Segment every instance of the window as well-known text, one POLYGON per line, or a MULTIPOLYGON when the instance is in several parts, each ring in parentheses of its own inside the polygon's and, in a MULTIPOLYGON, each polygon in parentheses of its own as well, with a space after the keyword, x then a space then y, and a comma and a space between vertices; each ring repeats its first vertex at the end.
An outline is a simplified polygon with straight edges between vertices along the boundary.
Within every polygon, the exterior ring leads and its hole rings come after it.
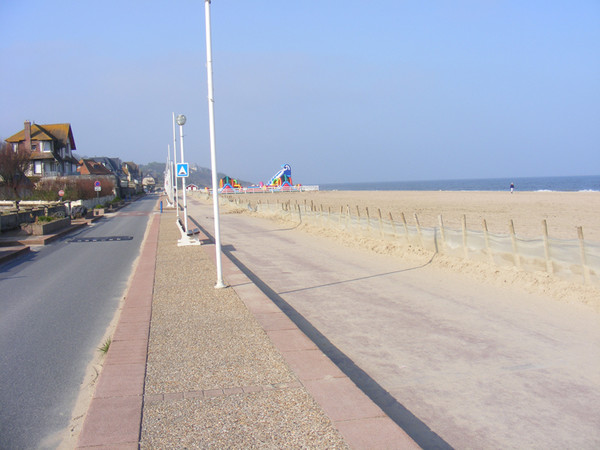
POLYGON ((34 161, 34 174, 41 174, 42 172, 42 161, 34 161))
POLYGON ((51 152, 52 150, 52 142, 50 141, 43 141, 43 152, 51 152))

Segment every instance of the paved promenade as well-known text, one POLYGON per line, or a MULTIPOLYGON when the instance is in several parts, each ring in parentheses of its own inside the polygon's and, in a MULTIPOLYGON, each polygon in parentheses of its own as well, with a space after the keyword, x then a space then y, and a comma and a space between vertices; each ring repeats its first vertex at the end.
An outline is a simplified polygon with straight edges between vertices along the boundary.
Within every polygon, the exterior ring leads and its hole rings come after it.
POLYGON ((419 448, 416 444, 363 393, 227 258, 223 258, 223 273, 229 288, 215 289, 214 247, 207 236, 200 235, 201 246, 176 246, 180 235, 173 210, 151 216, 148 234, 120 314, 120 318, 77 443, 78 448, 362 448, 419 448))

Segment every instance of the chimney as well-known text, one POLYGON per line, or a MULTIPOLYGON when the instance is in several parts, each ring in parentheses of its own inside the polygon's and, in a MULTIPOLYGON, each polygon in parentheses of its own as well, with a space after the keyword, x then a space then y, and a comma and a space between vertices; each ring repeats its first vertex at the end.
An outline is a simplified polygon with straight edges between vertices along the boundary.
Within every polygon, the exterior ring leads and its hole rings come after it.
POLYGON ((29 151, 31 151, 32 150, 31 145, 31 124, 29 121, 25 121, 24 124, 24 141, 25 149, 29 151))

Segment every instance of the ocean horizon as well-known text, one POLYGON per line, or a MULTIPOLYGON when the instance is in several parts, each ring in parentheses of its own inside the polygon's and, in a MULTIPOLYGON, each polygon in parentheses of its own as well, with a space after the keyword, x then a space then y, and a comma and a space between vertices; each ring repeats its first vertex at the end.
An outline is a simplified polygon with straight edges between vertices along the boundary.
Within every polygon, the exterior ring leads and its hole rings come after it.
POLYGON ((319 185, 319 190, 372 190, 386 191, 393 190, 416 191, 509 191, 511 183, 514 183, 515 191, 545 191, 568 192, 600 192, 600 174, 592 176, 566 176, 544 177, 524 177, 477 179, 426 180, 418 181, 392 181, 345 183, 328 183, 319 185))

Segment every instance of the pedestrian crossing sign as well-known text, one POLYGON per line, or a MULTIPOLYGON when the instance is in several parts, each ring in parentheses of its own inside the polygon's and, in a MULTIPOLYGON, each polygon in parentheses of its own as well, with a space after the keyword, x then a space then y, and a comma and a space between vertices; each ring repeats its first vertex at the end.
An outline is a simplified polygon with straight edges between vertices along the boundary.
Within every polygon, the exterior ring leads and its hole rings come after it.
POLYGON ((188 163, 178 163, 176 169, 176 173, 177 177, 185 177, 189 176, 189 170, 188 163))

